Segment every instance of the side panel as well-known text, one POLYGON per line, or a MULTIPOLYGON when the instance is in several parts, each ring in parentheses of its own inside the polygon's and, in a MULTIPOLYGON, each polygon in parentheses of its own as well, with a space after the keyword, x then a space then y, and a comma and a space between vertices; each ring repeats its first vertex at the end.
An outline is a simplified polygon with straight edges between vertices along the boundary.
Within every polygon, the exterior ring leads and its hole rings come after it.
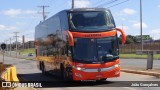
POLYGON ((61 25, 61 30, 64 31, 69 30, 69 28, 68 17, 67 12, 62 12, 64 13, 60 13, 60 17, 61 25))
POLYGON ((52 73, 60 73, 60 66, 62 62, 63 64, 66 59, 67 61, 67 53, 66 55, 67 47, 67 36, 65 32, 69 29, 68 24, 67 13, 64 11, 63 11, 48 19, 44 22, 40 23, 36 28, 35 37, 36 42, 38 43, 37 52, 37 64, 39 68, 39 61, 45 62, 44 63, 46 71, 48 71, 52 73))

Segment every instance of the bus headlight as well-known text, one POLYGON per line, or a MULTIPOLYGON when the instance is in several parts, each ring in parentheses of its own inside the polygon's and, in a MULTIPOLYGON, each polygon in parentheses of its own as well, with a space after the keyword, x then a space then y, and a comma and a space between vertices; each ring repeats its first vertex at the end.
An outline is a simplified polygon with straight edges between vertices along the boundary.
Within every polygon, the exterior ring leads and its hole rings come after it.
POLYGON ((116 68, 119 67, 119 64, 116 64, 115 66, 116 68))
POLYGON ((75 68, 78 70, 82 70, 84 68, 79 67, 75 68))
POLYGON ((85 70, 85 68, 79 67, 74 67, 76 66, 72 67, 75 68, 77 70, 82 71, 80 70, 85 70))

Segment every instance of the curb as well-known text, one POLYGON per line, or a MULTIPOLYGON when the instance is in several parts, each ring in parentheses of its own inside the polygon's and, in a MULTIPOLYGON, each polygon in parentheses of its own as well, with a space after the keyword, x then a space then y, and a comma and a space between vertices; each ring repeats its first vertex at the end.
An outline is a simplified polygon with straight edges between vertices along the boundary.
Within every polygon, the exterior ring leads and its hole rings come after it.
POLYGON ((134 70, 125 69, 121 69, 122 72, 132 73, 137 74, 147 75, 154 76, 158 78, 160 78, 160 73, 152 72, 146 71, 134 70))

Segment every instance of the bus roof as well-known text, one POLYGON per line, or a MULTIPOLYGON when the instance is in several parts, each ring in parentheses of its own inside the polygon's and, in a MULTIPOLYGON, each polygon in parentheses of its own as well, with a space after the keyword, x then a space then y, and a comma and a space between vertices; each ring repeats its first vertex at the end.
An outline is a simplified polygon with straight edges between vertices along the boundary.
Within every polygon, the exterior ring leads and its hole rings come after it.
MULTIPOLYGON (((109 9, 105 8, 76 8, 72 9, 68 9, 62 10, 57 13, 54 15, 53 16, 60 14, 58 13, 66 12, 70 12, 83 11, 107 11, 105 10, 111 11, 109 9)), ((49 18, 42 22, 40 20, 40 23, 38 25, 42 24, 46 21, 52 17, 49 17, 49 18)))
POLYGON ((70 12, 77 11, 105 11, 110 9, 102 8, 76 8, 74 9, 67 9, 63 11, 72 11, 70 12))

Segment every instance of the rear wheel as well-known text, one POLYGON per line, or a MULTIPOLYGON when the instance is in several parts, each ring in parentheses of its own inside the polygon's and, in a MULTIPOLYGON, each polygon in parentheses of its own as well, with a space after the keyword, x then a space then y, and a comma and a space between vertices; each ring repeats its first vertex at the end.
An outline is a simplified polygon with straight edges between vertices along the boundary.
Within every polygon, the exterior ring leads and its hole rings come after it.
POLYGON ((46 73, 46 69, 44 63, 42 61, 41 66, 43 76, 44 75, 46 75, 47 71, 46 73))
POLYGON ((39 61, 39 69, 42 70, 42 63, 43 62, 39 61))

